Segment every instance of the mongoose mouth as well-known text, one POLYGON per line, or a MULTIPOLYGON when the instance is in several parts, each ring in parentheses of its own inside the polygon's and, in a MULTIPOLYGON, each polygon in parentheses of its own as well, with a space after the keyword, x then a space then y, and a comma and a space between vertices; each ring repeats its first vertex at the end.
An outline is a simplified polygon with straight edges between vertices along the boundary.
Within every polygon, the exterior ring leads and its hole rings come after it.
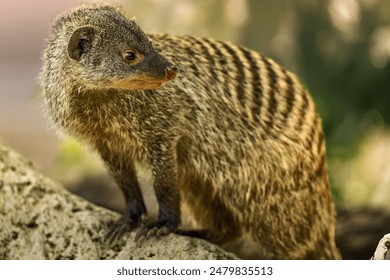
POLYGON ((114 85, 115 88, 129 90, 151 90, 158 89, 166 82, 162 81, 151 81, 139 80, 135 80, 131 79, 133 80, 124 80, 116 82, 114 85))
POLYGON ((129 90, 153 90, 161 88, 166 82, 168 82, 176 77, 177 73, 177 72, 174 74, 170 74, 169 77, 165 77, 160 79, 153 77, 144 75, 140 76, 132 76, 128 78, 117 80, 112 81, 112 86, 115 88, 129 90))
POLYGON ((176 67, 171 66, 166 69, 164 76, 160 77, 156 77, 142 73, 134 75, 121 79, 112 79, 112 86, 119 89, 132 90, 151 90, 158 89, 162 86, 167 82, 174 79, 177 75, 178 71, 176 67))

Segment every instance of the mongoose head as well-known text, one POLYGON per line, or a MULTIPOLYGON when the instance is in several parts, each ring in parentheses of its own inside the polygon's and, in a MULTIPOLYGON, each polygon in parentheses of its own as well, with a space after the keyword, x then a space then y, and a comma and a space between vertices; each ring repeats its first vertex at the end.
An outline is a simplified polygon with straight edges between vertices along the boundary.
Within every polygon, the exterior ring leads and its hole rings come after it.
POLYGON ((68 40, 67 51, 68 56, 72 63, 78 67, 80 71, 80 75, 86 80, 90 86, 96 85, 119 89, 134 90, 141 90, 158 89, 165 83, 175 78, 177 71, 176 67, 169 62, 155 50, 145 34, 139 27, 134 20, 130 20, 125 17, 118 11, 110 6, 106 8, 91 8, 83 10, 86 25, 74 28, 68 40))

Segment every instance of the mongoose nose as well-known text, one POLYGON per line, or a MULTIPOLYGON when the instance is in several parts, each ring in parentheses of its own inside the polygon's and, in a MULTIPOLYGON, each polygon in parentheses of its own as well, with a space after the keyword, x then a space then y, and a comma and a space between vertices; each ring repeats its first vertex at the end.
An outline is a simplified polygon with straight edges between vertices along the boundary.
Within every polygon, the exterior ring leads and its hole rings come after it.
POLYGON ((175 78, 178 72, 178 70, 175 66, 171 66, 166 69, 166 78, 169 80, 171 80, 175 78))

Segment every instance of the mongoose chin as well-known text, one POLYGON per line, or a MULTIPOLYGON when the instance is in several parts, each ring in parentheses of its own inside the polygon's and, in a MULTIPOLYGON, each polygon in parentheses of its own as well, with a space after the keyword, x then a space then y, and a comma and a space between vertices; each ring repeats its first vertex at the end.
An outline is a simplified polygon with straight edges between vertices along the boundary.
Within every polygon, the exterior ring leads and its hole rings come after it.
POLYGON ((246 48, 222 41, 192 36, 177 36, 165 34, 145 34, 133 20, 129 20, 119 9, 110 6, 86 5, 62 14, 54 22, 44 55, 40 78, 48 115, 58 129, 80 139, 98 152, 123 193, 127 207, 126 212, 113 226, 109 234, 111 241, 119 238, 126 232, 138 229, 136 240, 173 233, 208 239, 243 258, 280 259, 336 259, 340 257, 335 241, 335 213, 327 175, 325 143, 321 122, 312 99, 297 77, 272 60, 246 48), (157 221, 143 225, 147 213, 135 169, 137 162, 151 169, 153 184, 159 207, 157 221))

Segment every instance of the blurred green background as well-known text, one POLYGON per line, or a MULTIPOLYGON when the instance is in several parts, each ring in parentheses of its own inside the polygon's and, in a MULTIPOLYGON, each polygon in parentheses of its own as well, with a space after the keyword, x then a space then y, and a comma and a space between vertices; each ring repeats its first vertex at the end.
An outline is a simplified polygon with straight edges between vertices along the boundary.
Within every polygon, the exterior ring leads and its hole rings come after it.
MULTIPOLYGON (((272 58, 289 70, 297 73, 314 98, 324 125, 327 142, 329 172, 334 196, 338 204, 354 209, 369 208, 390 210, 390 0, 141 0, 105 1, 121 4, 127 11, 129 16, 135 16, 138 23, 147 32, 165 32, 175 34, 190 34, 231 41, 250 48, 272 58)), ((36 79, 41 63, 40 58, 50 25, 55 15, 80 3, 79 0, 58 1, 37 0, 33 1, 3 1, 0 15, 0 139, 18 150, 34 162, 37 167, 74 190, 86 185, 92 186, 95 193, 93 200, 104 205, 113 197, 112 208, 118 210, 123 209, 122 201, 119 192, 108 176, 97 155, 85 148, 73 139, 56 137, 55 132, 49 128, 41 106, 42 101, 36 79), (99 184, 111 186, 107 192, 99 184)), ((79 192, 89 198, 91 189, 79 192)), ((384 225, 389 233, 389 225, 384 225)))

